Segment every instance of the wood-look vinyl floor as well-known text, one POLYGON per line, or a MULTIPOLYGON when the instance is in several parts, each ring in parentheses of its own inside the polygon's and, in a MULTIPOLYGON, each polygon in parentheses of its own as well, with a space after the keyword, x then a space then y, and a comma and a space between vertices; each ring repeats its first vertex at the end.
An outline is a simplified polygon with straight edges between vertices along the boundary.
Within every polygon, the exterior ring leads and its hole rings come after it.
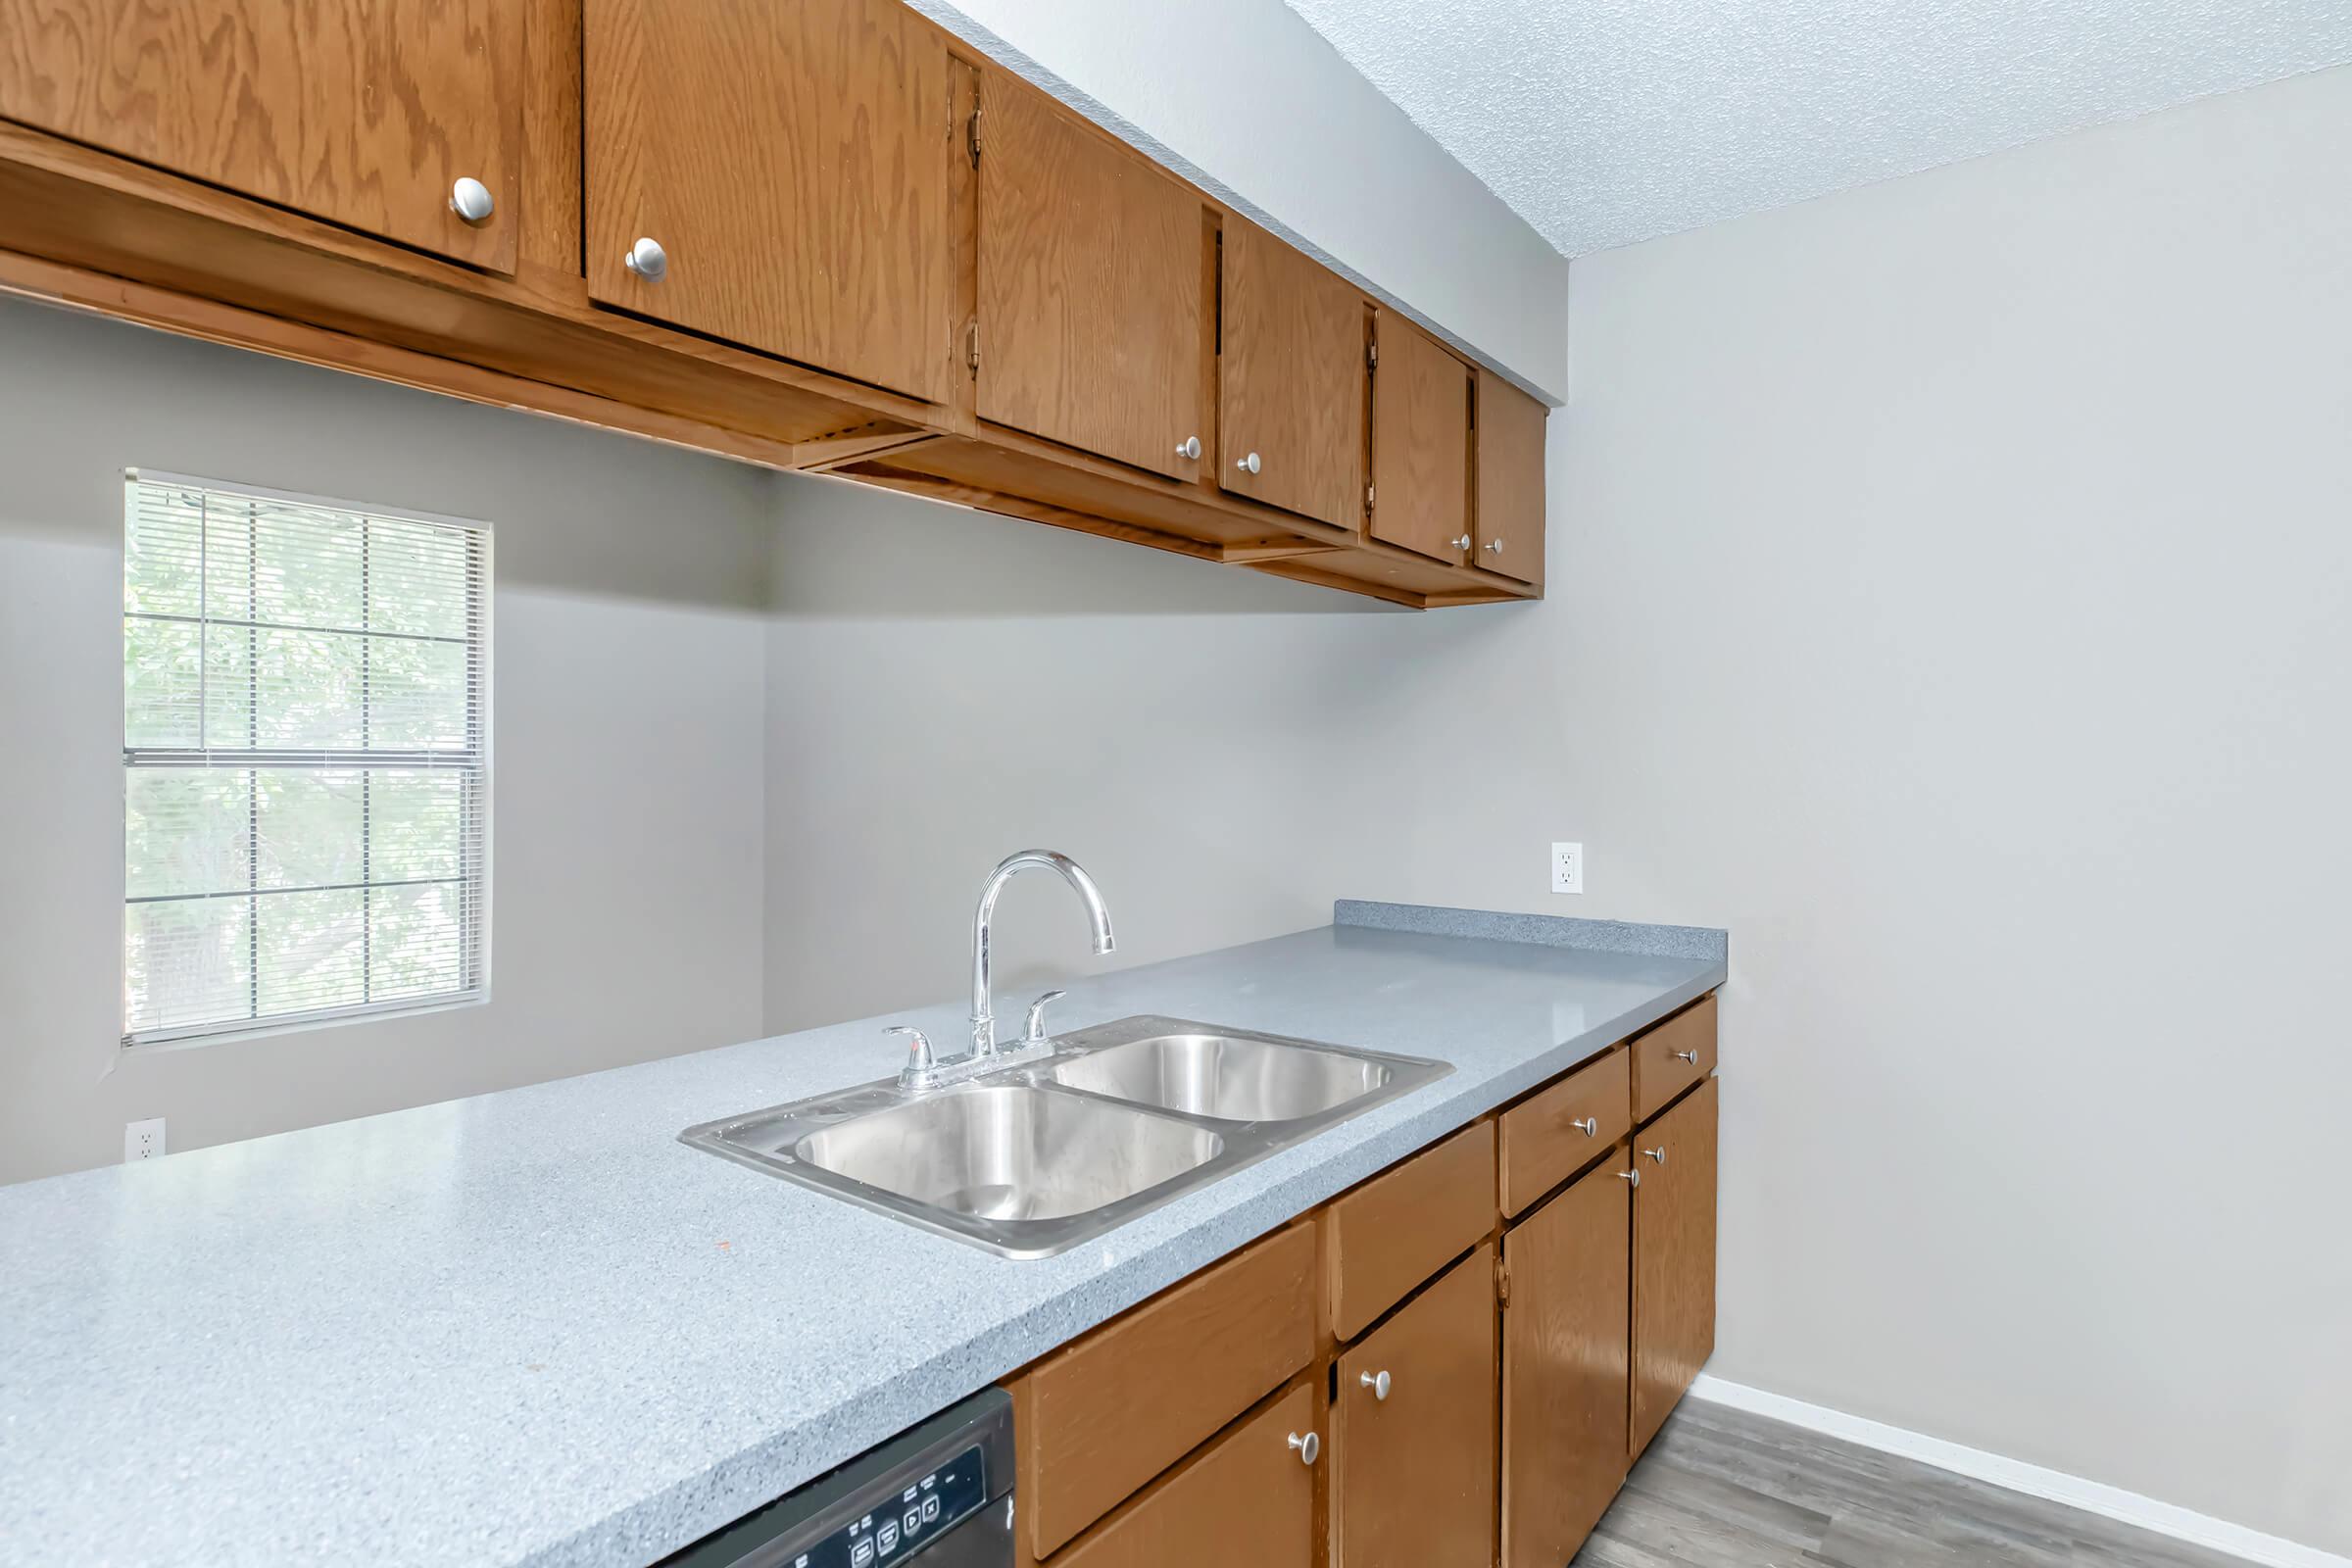
POLYGON ((2240 1559, 1741 1411, 1687 1399, 1653 1443, 1575 1561, 1575 1568, 2246 1568, 2240 1559))

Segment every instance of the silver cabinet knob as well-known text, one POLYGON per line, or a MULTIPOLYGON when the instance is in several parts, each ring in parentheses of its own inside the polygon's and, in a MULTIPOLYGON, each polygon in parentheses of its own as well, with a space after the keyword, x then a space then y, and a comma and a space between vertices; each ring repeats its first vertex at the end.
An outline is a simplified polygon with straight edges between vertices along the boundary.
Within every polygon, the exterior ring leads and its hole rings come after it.
POLYGON ((1470 549, 1473 543, 1471 536, 1467 533, 1448 542, 1451 548, 1458 551, 1465 551, 1470 549))
POLYGON ((1629 1182, 1633 1187, 1638 1188, 1641 1183, 1641 1175, 1638 1169, 1617 1172, 1620 1178, 1629 1182))
POLYGON ((1054 989, 1047 992, 1035 1000, 1028 1009, 1024 1031, 1024 1044, 1043 1043, 1047 1038, 1044 1031, 1044 1018, 1047 1005, 1067 995, 1066 990, 1054 989))
POLYGON ((1302 1463, 1310 1466, 1315 1463, 1320 1451, 1319 1435, 1310 1431, 1302 1436, 1297 1433, 1290 1433, 1287 1438, 1287 1446, 1298 1452, 1302 1463))
POLYGON ((1698 1058, 1698 1053, 1694 1050, 1670 1053, 1671 1056, 1690 1064, 1695 1065, 1698 1058))
POLYGON ((1500 537, 1488 542, 1484 547, 1489 552, 1498 556, 1503 551, 1504 545, 1500 537))
POLYGON ((624 255, 624 264, 628 270, 650 283, 659 282, 665 276, 667 265, 666 253, 659 242, 650 237, 639 237, 624 255))
POLYGON ((1658 1148, 1641 1151, 1643 1155, 1652 1159, 1656 1164, 1663 1165, 1666 1161, 1666 1149, 1662 1146, 1658 1148))
POLYGON ((1590 1138, 1597 1135, 1597 1121, 1595 1117, 1589 1116, 1580 1120, 1572 1120, 1569 1125, 1590 1138))
POLYGON ((1261 471, 1261 462, 1259 453, 1251 451, 1237 461, 1236 468, 1254 475, 1261 471))
POLYGON ((491 217, 495 208, 494 198, 486 185, 471 176, 462 176, 455 181, 449 203, 450 209, 467 223, 481 223, 491 217))
POLYGON ((1177 456, 1184 459, 1197 461, 1202 456, 1202 446, 1199 437, 1195 435, 1188 438, 1177 446, 1175 450, 1177 456))
POLYGON ((1376 1373, 1367 1371, 1359 1374, 1359 1384, 1372 1390, 1376 1401, 1386 1401, 1393 1386, 1392 1374, 1384 1369, 1376 1373))

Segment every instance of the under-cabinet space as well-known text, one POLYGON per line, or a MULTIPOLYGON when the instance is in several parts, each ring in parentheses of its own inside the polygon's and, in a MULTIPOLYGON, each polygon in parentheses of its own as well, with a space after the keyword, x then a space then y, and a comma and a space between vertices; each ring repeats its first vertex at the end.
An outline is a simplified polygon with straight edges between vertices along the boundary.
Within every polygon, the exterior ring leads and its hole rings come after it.
POLYGON ((1211 1445, 1138 1500, 1054 1559, 1054 1568, 1213 1568, 1217 1565, 1261 1565, 1265 1568, 1309 1568, 1315 1561, 1313 1523, 1315 1468, 1325 1442, 1316 1428, 1313 1390, 1300 1385, 1211 1445))
POLYGON ((1710 1079, 1634 1137, 1631 1165, 1642 1177, 1634 1191, 1631 1452, 1644 1448, 1711 1354, 1714 1346, 1718 1162, 1717 1158, 1718 1080, 1710 1079))
POLYGON ((1502 1312, 1501 1562, 1508 1568, 1557 1568, 1570 1560, 1619 1489, 1628 1465, 1630 1256, 1633 1185, 1622 1146, 1613 1156, 1506 1231, 1501 1245, 1507 1290, 1502 1312))
POLYGON ((376 5, 260 6, 218 0, 157 5, 130 0, 0 0, 0 117, 192 178, 492 271, 510 272, 515 265, 522 102, 523 8, 496 0, 388 0, 376 5))
POLYGON ((1025 84, 992 73, 984 83, 978 223, 977 411, 979 418, 1171 477, 1190 480, 1200 472, 1206 441, 1201 376, 1207 326, 1204 253, 1209 233, 1200 198, 1174 177, 1025 84))
POLYGON ((1471 369, 1422 329, 1389 310, 1376 313, 1377 364, 1373 373, 1371 534, 1379 540, 1456 565, 1467 559, 1473 542, 1469 533, 1471 369))
POLYGON ((1364 504, 1362 473, 1368 347, 1366 303, 1343 278, 1245 220, 1227 219, 1220 245, 1222 285, 1218 360, 1220 417, 1219 484, 1228 491, 1352 531, 1361 525, 1364 504))
POLYGON ((1544 443, 1547 409, 1488 368, 1477 370, 1475 417, 1476 472, 1474 566, 1539 585, 1544 579, 1545 512, 1544 443))
POLYGON ((1339 1360, 1332 1403, 1332 1561, 1336 1568, 1484 1568, 1493 1563, 1496 1478, 1497 1328, 1495 1314, 1495 1250, 1490 1241, 1442 1277, 1339 1360))
POLYGON ((595 300, 936 404, 950 398, 958 323, 953 319, 956 238, 951 226, 952 191, 970 166, 950 86, 956 65, 940 34, 896 0, 781 0, 773 5, 689 6, 670 0, 585 0, 583 85, 587 282, 595 300))

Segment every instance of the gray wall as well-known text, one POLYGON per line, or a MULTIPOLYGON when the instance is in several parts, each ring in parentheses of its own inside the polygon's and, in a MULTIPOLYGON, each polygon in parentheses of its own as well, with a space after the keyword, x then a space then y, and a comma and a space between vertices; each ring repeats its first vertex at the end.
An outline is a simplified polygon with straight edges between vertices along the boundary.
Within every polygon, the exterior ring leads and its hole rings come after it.
POLYGON ((769 565, 768 477, 760 470, 0 299, 0 1182, 120 1159, 124 1120, 166 1115, 172 1148, 188 1148, 544 1079, 758 1035, 761 1005, 762 598, 769 565), (122 469, 139 466, 481 518, 495 524, 493 1000, 479 1006, 186 1048, 121 1050, 122 744, 122 469))
MULTIPOLYGON (((779 617, 770 643, 768 1021, 776 1029, 956 995, 976 880, 1002 852, 1036 841, 1077 854, 1103 881, 1128 963, 1314 924, 1344 894, 1726 925, 1736 933, 1727 1009, 1720 1375, 2083 1476, 2336 1551, 2352 1550, 2352 1249, 2343 1244, 2352 1074, 2332 983, 2347 951, 2352 686, 2352 207, 2341 199, 2352 72, 2336 71, 1576 263, 1570 410, 1553 423, 1552 594, 1546 603, 1417 616, 1091 539, 797 479, 780 480, 779 617), (1554 837, 1587 844, 1588 896, 1551 898, 1544 858, 1554 837)), ((1066 893, 1029 878, 1008 893, 1001 932, 1024 983, 1089 963, 1066 893)))

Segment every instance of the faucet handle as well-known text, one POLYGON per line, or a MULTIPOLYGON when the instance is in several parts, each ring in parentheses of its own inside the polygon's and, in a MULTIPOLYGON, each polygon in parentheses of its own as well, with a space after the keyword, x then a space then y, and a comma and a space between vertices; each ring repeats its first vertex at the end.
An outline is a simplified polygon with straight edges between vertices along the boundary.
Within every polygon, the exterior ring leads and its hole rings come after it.
POLYGON ((1043 1043, 1047 1037, 1044 1031, 1044 1016, 1047 1005, 1067 995, 1066 990, 1054 989, 1042 994, 1029 1007, 1024 1030, 1024 1045, 1043 1043))
POLYGON ((931 1045, 923 1032, 910 1026, 890 1026, 884 1033, 909 1037, 909 1056, 898 1079, 903 1088, 917 1089, 929 1087, 936 1077, 936 1064, 931 1045))

